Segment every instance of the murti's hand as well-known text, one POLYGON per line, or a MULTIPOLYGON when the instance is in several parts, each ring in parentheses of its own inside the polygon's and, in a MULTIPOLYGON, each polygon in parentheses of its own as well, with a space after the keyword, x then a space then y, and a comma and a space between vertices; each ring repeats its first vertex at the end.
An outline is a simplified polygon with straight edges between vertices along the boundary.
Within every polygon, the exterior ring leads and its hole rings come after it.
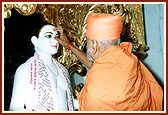
POLYGON ((70 43, 68 39, 67 38, 67 37, 63 31, 63 28, 61 26, 57 26, 56 28, 57 29, 55 30, 60 32, 60 38, 55 38, 61 45, 65 47, 69 50, 70 50, 70 43))

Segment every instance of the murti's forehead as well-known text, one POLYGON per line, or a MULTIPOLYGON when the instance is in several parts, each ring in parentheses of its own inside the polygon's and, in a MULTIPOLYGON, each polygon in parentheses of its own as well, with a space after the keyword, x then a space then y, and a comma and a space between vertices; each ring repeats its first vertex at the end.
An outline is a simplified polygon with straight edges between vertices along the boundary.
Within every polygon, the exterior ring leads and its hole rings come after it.
POLYGON ((44 28, 43 26, 40 32, 40 33, 51 32, 56 32, 56 28, 54 26, 50 25, 45 25, 44 28))

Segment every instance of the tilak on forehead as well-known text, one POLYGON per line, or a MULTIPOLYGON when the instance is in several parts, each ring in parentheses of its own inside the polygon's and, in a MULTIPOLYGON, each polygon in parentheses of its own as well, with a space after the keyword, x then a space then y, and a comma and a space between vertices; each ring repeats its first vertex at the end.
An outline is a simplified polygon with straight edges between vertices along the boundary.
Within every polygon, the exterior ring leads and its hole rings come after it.
POLYGON ((53 27, 53 31, 56 31, 55 27, 54 29, 53 27))

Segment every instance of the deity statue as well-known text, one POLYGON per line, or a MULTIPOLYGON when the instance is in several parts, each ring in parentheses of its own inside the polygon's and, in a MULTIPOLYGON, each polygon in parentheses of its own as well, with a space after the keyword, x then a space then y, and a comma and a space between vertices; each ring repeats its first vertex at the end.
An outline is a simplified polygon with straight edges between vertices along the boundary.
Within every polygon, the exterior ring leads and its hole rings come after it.
MULTIPOLYGON (((14 81, 11 101, 9 110, 14 111, 54 111, 73 111, 74 109, 74 98, 72 94, 72 92, 69 73, 68 72, 66 68, 56 60, 52 56, 57 53, 59 48, 59 44, 57 40, 53 39, 56 37, 59 38, 59 32, 58 30, 62 27, 56 27, 52 25, 48 24, 47 25, 43 25, 38 32, 38 34, 32 36, 31 41, 33 43, 35 51, 34 55, 30 58, 24 63, 20 65, 17 69, 14 77, 14 81)), ((60 37, 62 36, 60 32, 60 37)))

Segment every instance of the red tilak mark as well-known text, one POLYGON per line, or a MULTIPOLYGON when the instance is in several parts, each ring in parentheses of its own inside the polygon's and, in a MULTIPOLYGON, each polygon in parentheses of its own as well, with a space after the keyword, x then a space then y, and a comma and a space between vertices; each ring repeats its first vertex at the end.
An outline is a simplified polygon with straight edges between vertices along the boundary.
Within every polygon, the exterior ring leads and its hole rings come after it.
POLYGON ((56 31, 55 27, 54 29, 53 27, 53 31, 56 31))

